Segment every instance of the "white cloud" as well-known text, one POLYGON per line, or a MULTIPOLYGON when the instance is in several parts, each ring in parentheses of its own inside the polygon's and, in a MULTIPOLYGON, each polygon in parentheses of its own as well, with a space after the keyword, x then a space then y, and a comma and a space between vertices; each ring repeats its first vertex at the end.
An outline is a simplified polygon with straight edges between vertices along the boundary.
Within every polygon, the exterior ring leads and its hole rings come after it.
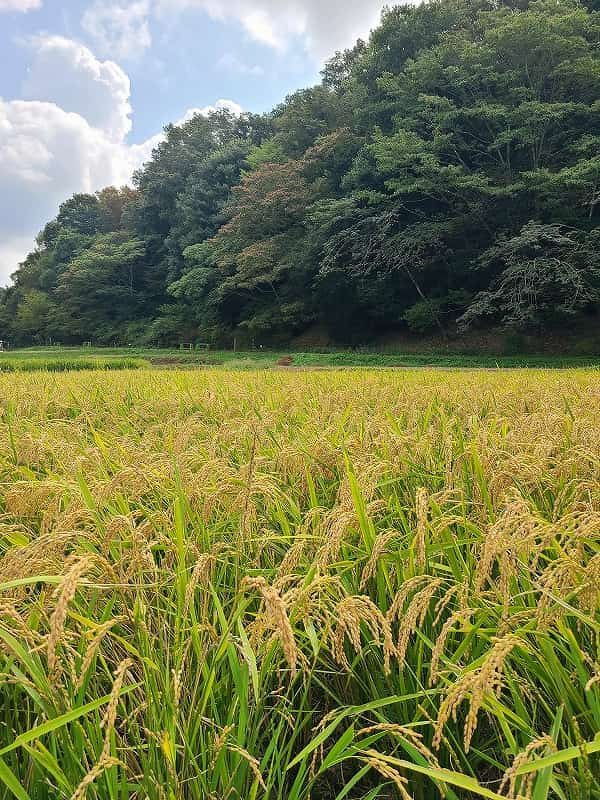
POLYGON ((88 192, 113 183, 122 184, 129 180, 132 169, 132 156, 122 143, 116 143, 101 130, 93 127, 80 115, 65 111, 53 103, 34 101, 4 101, 0 99, 0 282, 4 282, 31 245, 35 235, 45 223, 55 215, 59 204, 74 192, 88 192))
POLYGON ((140 143, 128 146, 127 151, 127 155, 130 166, 131 174, 146 162, 150 160, 154 149, 165 139, 164 133, 160 132, 152 136, 140 143))
POLYGON ((194 8, 203 10, 213 18, 224 22, 233 20, 240 24, 251 38, 277 50, 284 51, 292 39, 301 39, 312 58, 321 63, 336 51, 353 45, 357 38, 368 36, 370 29, 376 25, 386 0, 115 0, 106 4, 101 0, 96 0, 91 8, 84 13, 82 25, 102 51, 114 57, 137 58, 151 45, 149 18, 154 15, 162 25, 172 24, 175 14, 194 8))
POLYGON ((96 46, 104 53, 116 58, 128 60, 139 59, 147 49, 151 46, 152 40, 148 18, 150 9, 149 0, 136 0, 132 2, 120 1, 122 2, 106 3, 101 0, 96 0, 84 13, 81 24, 86 33, 91 36, 96 46))
MULTIPOLYGON (((9 276, 15 271, 17 267, 25 258, 32 246, 32 241, 30 236, 21 236, 9 234, 3 236, 0 240, 0 285, 5 285, 8 281, 9 276)), ((0 337, 2 333, 0 330, 0 337)))
POLYGON ((40 8, 42 4, 42 0, 0 0, 0 12, 7 11, 25 12, 40 8))
POLYGON ((214 105, 208 105, 201 108, 192 108, 188 109, 183 117, 174 124, 180 125, 188 121, 198 114, 205 116, 218 111, 227 111, 236 116, 238 116, 243 113, 243 108, 237 103, 231 100, 225 99, 218 99, 214 105))
POLYGON ((225 21, 234 19, 241 24, 252 38, 276 49, 284 50, 292 38, 302 38, 310 55, 320 62, 333 55, 336 50, 352 46, 358 37, 367 37, 371 28, 377 24, 382 10, 386 4, 385 0, 155 0, 155 12, 164 17, 172 15, 174 11, 195 8, 203 9, 213 18, 225 21))
MULTIPOLYGON (((139 144, 128 145, 126 136, 131 127, 128 76, 111 61, 100 62, 84 45, 58 37, 38 37, 32 41, 35 56, 25 87, 25 99, 7 101, 0 98, 0 285, 4 284, 33 245, 34 237, 48 220, 55 216, 60 203, 76 192, 92 192, 110 184, 120 185, 130 182, 133 172, 151 157, 152 151, 165 137, 160 132, 139 144)), ((205 114, 224 108, 238 115, 243 109, 232 100, 220 99, 213 105, 188 110, 176 124, 183 124, 198 113, 205 114)))
POLYGON ((102 130, 115 141, 121 141, 131 128, 130 83, 128 75, 113 61, 99 61, 89 49, 80 43, 58 36, 38 36, 30 40, 35 56, 23 86, 23 98, 51 102, 59 106, 65 111, 77 113, 87 120, 91 126, 102 130))
POLYGON ((231 53, 227 53, 220 58, 217 64, 220 68, 233 73, 244 75, 260 76, 264 75, 264 69, 258 65, 249 65, 240 60, 237 56, 231 53))

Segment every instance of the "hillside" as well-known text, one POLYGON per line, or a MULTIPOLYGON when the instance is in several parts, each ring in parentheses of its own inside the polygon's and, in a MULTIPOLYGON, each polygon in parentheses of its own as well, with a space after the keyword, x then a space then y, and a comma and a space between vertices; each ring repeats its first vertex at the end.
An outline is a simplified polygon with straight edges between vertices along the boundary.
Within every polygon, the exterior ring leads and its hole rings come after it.
POLYGON ((369 40, 333 57, 323 69, 321 84, 294 93, 267 115, 214 113, 166 128, 166 137, 134 179, 134 186, 68 198, 38 236, 36 249, 23 262, 0 297, 0 331, 12 343, 174 344, 199 341, 221 346, 286 345, 319 329, 329 344, 365 344, 398 337, 455 342, 467 331, 467 342, 485 340, 490 328, 513 341, 559 339, 565 330, 575 352, 572 330, 594 330, 600 301, 600 16, 592 2, 434 0, 426 4, 389 8, 369 40))

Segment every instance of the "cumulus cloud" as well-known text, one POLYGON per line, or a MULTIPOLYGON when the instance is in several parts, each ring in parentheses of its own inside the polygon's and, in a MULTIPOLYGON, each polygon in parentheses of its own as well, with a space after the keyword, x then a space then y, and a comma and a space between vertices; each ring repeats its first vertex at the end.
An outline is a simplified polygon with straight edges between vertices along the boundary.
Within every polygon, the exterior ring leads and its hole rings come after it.
POLYGON ((122 2, 106 3, 101 0, 97 0, 86 10, 82 18, 82 27, 102 52, 120 59, 131 60, 139 59, 150 46, 152 42, 149 20, 150 4, 149 0, 136 0, 132 2, 122 2))
POLYGON ((42 0, 0 0, 0 12, 6 11, 21 12, 25 12, 40 8, 42 4, 42 0))
MULTIPOLYGON (((152 151, 165 137, 161 132, 138 144, 129 145, 125 139, 131 127, 129 96, 129 77, 112 61, 99 61, 88 48, 76 42, 59 37, 38 37, 31 42, 34 54, 32 66, 24 86, 24 99, 7 101, 0 98, 0 285, 6 284, 10 275, 32 247, 35 236, 47 221, 54 217, 61 202, 76 192, 92 192, 110 184, 121 185, 130 182, 133 172, 151 157, 152 151)), ((197 114, 223 109, 239 114, 243 111, 235 101, 220 99, 213 105, 187 110, 177 124, 182 124, 197 114)))
POLYGON ((116 143, 103 131, 93 127, 81 115, 64 110, 54 103, 34 101, 4 101, 0 99, 0 282, 4 283, 19 261, 31 247, 33 238, 46 221, 55 216, 59 203, 75 192, 88 192, 113 183, 122 184, 129 180, 133 166, 130 152, 122 143, 116 143))
POLYGON ((79 114, 93 127, 100 129, 115 141, 121 141, 131 128, 130 81, 126 73, 114 61, 99 61, 85 45, 59 36, 38 36, 29 41, 34 51, 34 59, 23 86, 23 98, 54 103, 65 111, 79 114))
POLYGON ((188 121, 198 114, 205 116, 218 111, 227 111, 236 116, 238 116, 243 113, 243 108, 237 103, 228 99, 218 99, 213 106, 213 104, 208 105, 201 108, 191 108, 187 110, 185 114, 176 124, 180 125, 188 121))

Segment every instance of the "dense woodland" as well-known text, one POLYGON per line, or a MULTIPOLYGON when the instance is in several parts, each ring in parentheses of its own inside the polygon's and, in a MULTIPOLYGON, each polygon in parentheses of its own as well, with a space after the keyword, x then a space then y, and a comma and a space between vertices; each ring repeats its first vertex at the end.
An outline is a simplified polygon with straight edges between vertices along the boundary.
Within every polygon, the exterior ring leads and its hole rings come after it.
POLYGON ((327 330, 332 342, 356 344, 389 329, 452 337, 459 331, 493 327, 536 332, 594 318, 600 308, 600 10, 598 0, 581 3, 570 0, 435 0, 421 5, 388 8, 369 40, 333 57, 323 69, 321 84, 294 93, 269 114, 233 116, 224 111, 166 128, 166 137, 134 179, 134 188, 107 188, 93 195, 79 194, 64 202, 0 297, 1 337, 17 342, 164 343, 200 341, 226 345, 233 340, 278 345, 317 325, 327 330))

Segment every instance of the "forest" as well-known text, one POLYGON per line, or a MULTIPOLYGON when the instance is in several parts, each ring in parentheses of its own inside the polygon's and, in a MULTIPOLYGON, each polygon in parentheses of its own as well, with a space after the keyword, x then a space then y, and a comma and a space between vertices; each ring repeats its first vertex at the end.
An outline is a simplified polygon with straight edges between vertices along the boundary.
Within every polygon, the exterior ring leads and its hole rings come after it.
POLYGON ((598 0, 433 0, 424 4, 389 7, 369 39, 335 55, 324 65, 320 84, 293 93, 268 114, 217 112, 165 128, 165 137, 128 187, 112 187, 67 199, 37 237, 35 247, 0 292, 1 337, 15 343, 174 344, 193 341, 228 347, 233 340, 277 347, 316 327, 326 330, 332 343, 362 345, 387 330, 446 337, 489 328, 519 332, 561 330, 596 319, 600 309, 600 9, 598 0))

